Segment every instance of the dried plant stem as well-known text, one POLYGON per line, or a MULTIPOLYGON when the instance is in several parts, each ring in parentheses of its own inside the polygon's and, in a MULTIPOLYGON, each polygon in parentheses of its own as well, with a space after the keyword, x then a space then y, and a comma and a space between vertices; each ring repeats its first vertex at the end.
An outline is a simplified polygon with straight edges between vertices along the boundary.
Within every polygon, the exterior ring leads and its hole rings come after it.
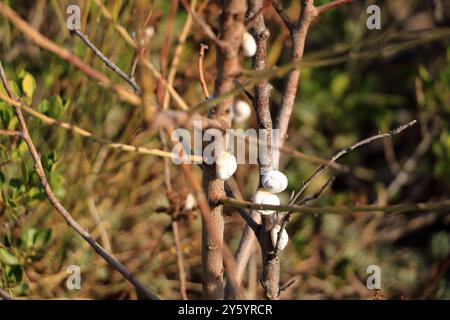
MULTIPOLYGON (((39 112, 22 102, 17 101, 5 96, 0 92, 0 99, 16 108, 20 108, 27 113, 39 119, 48 125, 55 125, 64 129, 69 130, 78 135, 91 139, 96 142, 113 149, 116 149, 128 152, 134 152, 140 154, 157 156, 167 158, 172 158, 175 156, 170 152, 153 148, 148 148, 114 142, 104 138, 96 136, 92 133, 84 129, 70 123, 57 120, 39 112)), ((202 157, 191 156, 192 160, 200 160, 202 157)))
MULTIPOLYGON (((184 262, 179 232, 179 227, 176 215, 178 212, 174 212, 172 217, 172 221, 171 226, 176 250, 177 262, 177 267, 179 282, 179 289, 180 295, 183 300, 188 300, 186 288, 186 275, 184 266, 184 262)), ((166 189, 168 194, 171 194, 173 191, 171 179, 171 174, 169 162, 166 157, 164 160, 164 178, 166 189)), ((160 129, 160 139, 163 145, 163 149, 167 151, 167 143, 163 129, 160 129)))
POLYGON ((66 49, 59 46, 33 28, 25 21, 13 10, 3 2, 0 2, 0 13, 2 14, 22 32, 25 36, 29 38, 40 47, 51 52, 61 58, 65 60, 85 74, 89 77, 105 86, 105 87, 110 88, 123 100, 131 104, 136 106, 140 105, 140 97, 121 86, 113 83, 108 77, 87 65, 79 58, 66 49))
POLYGON ((9 136, 19 137, 21 136, 21 132, 12 130, 4 130, 0 129, 0 135, 4 135, 9 136))
MULTIPOLYGON (((176 74, 179 64, 182 51, 188 35, 191 29, 192 25, 192 15, 190 12, 187 17, 182 30, 178 38, 177 45, 174 52, 174 56, 168 73, 167 79, 168 85, 172 86, 175 79, 176 74)), ((167 88, 164 96, 163 107, 164 110, 168 109, 170 102, 170 97, 167 88)), ((196 6, 197 0, 191 0, 190 6, 194 11, 196 6)))
POLYGON ((209 92, 207 84, 205 80, 204 74, 203 63, 205 54, 205 50, 208 50, 208 46, 202 43, 200 46, 199 56, 198 61, 199 79, 201 84, 205 99, 208 99, 210 95, 209 92))

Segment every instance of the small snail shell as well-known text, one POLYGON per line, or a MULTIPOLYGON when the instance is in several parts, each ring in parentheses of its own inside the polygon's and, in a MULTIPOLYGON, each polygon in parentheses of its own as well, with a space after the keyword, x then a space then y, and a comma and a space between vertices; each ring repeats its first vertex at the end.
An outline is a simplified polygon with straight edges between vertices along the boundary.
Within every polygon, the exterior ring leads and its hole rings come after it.
POLYGON ((216 176, 221 180, 226 180, 232 176, 235 172, 237 168, 237 164, 236 157, 227 152, 222 150, 219 155, 219 156, 216 157, 216 176))
MULTIPOLYGON (((271 229, 270 233, 273 246, 275 248, 277 243, 278 237, 281 227, 280 225, 276 225, 271 229)), ((285 229, 284 228, 282 232, 281 232, 279 244, 279 249, 282 250, 285 248, 288 242, 288 235, 285 229)))
POLYGON ((193 193, 189 193, 186 197, 184 207, 184 209, 189 211, 194 209, 197 205, 195 197, 191 194, 193 193))
POLYGON ((283 191, 287 188, 288 182, 287 178, 283 172, 276 170, 270 170, 262 175, 261 180, 262 186, 267 190, 273 193, 279 193, 283 191))
POLYGON ((247 57, 251 57, 255 55, 257 49, 257 45, 255 40, 252 35, 248 32, 246 32, 243 37, 242 46, 242 51, 244 56, 247 57))
POLYGON ((245 121, 250 117, 251 113, 251 108, 248 103, 242 100, 237 100, 233 105, 233 119, 236 123, 240 123, 245 121))
MULTIPOLYGON (((279 205, 280 205, 280 200, 277 195, 271 193, 263 189, 258 189, 253 197, 253 202, 258 204, 279 205)), ((263 215, 270 215, 276 212, 274 211, 276 210, 255 210, 259 213, 263 215)))

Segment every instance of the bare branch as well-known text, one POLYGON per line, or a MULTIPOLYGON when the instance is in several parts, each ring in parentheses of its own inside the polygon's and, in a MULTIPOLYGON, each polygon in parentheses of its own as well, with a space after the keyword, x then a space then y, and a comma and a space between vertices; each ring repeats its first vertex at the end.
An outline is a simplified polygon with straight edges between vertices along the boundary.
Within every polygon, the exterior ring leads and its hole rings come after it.
POLYGON ((97 56, 103 61, 105 65, 131 85, 136 93, 140 95, 141 93, 141 89, 134 79, 121 70, 116 64, 111 61, 92 43, 84 33, 77 29, 70 30, 79 37, 94 53, 97 56))
MULTIPOLYGON (((190 12, 187 17, 182 30, 177 40, 177 44, 174 52, 174 56, 168 73, 167 80, 168 84, 171 86, 173 85, 179 64, 182 51, 183 51, 183 47, 185 43, 192 26, 192 15, 190 12)), ((164 96, 163 107, 165 111, 169 106, 170 100, 170 96, 167 89, 164 96)), ((190 6, 194 11, 197 1, 197 0, 191 0, 190 6)))
POLYGON ((293 21, 287 14, 285 11, 284 7, 281 0, 273 0, 272 3, 272 5, 273 7, 281 18, 283 22, 289 30, 293 29, 295 25, 293 21))
POLYGON ((311 196, 304 198, 300 203, 299 201, 299 206, 305 205, 311 202, 313 202, 319 199, 323 194, 328 187, 330 185, 331 185, 335 178, 333 177, 327 180, 327 181, 320 189, 320 190, 311 196))
POLYGON ((226 42, 223 41, 217 37, 209 25, 194 11, 192 9, 186 0, 181 0, 181 3, 193 18, 196 23, 202 28, 205 33, 218 47, 222 48, 226 46, 226 42))
POLYGON ((386 138, 390 138, 395 135, 400 133, 404 130, 412 126, 417 123, 417 119, 410 122, 390 131, 390 132, 378 134, 365 139, 360 141, 353 145, 336 153, 327 164, 324 164, 317 168, 315 172, 306 180, 302 184, 301 188, 296 193, 290 202, 290 204, 294 204, 298 199, 302 193, 303 193, 313 180, 315 178, 322 172, 329 168, 331 163, 333 163, 342 156, 351 151, 359 147, 370 143, 378 139, 386 138))

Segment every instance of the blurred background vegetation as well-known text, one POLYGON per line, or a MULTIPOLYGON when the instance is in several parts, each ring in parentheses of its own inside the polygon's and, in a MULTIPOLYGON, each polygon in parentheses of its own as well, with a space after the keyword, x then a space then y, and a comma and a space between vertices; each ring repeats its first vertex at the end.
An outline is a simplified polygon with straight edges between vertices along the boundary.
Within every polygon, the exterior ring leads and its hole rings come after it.
MULTIPOLYGON (((305 60, 313 62, 319 59, 337 60, 324 67, 308 68, 302 71, 301 86, 289 132, 288 147, 328 160, 335 152, 367 137, 417 118, 420 124, 389 140, 375 142, 345 156, 340 162, 348 170, 331 170, 313 185, 311 193, 333 175, 337 179, 320 201, 319 206, 432 202, 450 198, 450 1, 389 0, 385 1, 360 1, 330 11, 314 24, 308 36, 305 60), (366 25, 366 7, 375 3, 382 8, 382 30, 367 30, 366 25)), ((297 215, 288 227, 290 242, 282 257, 282 281, 297 280, 283 295, 283 299, 368 299, 375 294, 365 287, 366 267, 373 264, 381 266, 381 296, 388 299, 450 299, 450 217, 448 209, 394 215, 358 212, 345 214, 297 215)), ((171 229, 172 213, 160 209, 170 206, 164 186, 163 161, 159 157, 115 150, 55 126, 50 126, 35 118, 27 116, 30 131, 40 153, 52 187, 73 216, 140 279, 161 297, 179 299, 175 246, 171 229)), ((57 298, 136 299, 135 290, 67 226, 45 199, 25 144, 19 139, 0 136, 0 286, 16 297, 57 298), (65 283, 68 265, 80 265, 82 272, 82 290, 67 290, 65 283)), ((142 109, 128 105, 66 62, 33 44, 0 14, 0 58, 17 91, 37 110, 58 120, 70 122, 112 141, 148 147, 161 147, 158 137, 147 130, 142 109)), ((188 14, 179 1, 153 0, 140 7, 136 1, 104 1, 112 19, 106 18, 98 0, 78 0, 82 14, 82 29, 102 52, 126 72, 130 72, 136 53, 115 30, 115 23, 124 27, 130 34, 141 28, 134 17, 142 8, 149 17, 146 26, 155 30, 146 47, 151 60, 167 75, 177 41, 188 14)), ((72 36, 65 26, 66 7, 74 1, 17 0, 5 1, 36 29, 118 83, 126 84, 108 69, 76 36, 72 36)), ((210 48, 205 60, 206 80, 212 90, 215 74, 215 49, 201 28, 195 22, 183 48, 174 87, 191 106, 204 99, 198 79, 197 59, 200 42, 208 43, 210 48)), ((199 298, 201 291, 200 225, 199 214, 195 210, 178 214, 182 252, 185 260, 189 298, 199 298)), ((281 66, 289 60, 288 32, 275 12, 269 7, 264 13, 270 33, 269 64, 281 66)), ((290 194, 318 165, 302 158, 282 155, 282 166, 289 179, 289 188, 281 200, 286 203, 290 194)), ((235 178, 245 199, 249 199, 256 188, 258 175, 255 166, 240 166, 235 178)), ((261 298, 261 289, 256 277, 260 275, 260 254, 255 252, 244 281, 248 298, 261 298)), ((235 250, 241 235, 244 221, 229 208, 225 239, 235 250)), ((199 1, 196 8, 200 16, 218 33, 219 4, 215 1, 199 1)), ((177 199, 182 203, 191 189, 176 166, 172 166, 172 177, 177 199)), ((18 126, 10 106, 0 101, 0 129, 13 129, 18 126)), ((282 79, 273 79, 273 109, 281 102, 282 79)), ((298 14, 300 1, 283 1, 292 17, 298 14)), ((255 127, 254 117, 244 126, 255 127)), ((314 4, 324 4, 329 0, 316 0, 314 4)), ((251 59, 242 61, 249 69, 251 59)))

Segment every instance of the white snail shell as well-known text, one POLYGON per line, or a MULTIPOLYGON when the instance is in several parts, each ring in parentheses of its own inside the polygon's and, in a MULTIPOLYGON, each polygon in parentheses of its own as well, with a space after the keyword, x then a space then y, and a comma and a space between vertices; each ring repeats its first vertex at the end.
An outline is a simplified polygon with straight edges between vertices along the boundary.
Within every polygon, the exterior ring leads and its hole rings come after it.
POLYGON ((244 56, 247 57, 251 57, 255 55, 257 49, 257 45, 255 40, 252 35, 248 32, 247 32, 245 33, 244 34, 242 44, 242 51, 244 56))
POLYGON ((197 205, 197 203, 195 197, 191 194, 193 193, 189 193, 186 197, 184 207, 184 209, 189 211, 194 209, 197 205))
POLYGON ((270 170, 262 175, 261 180, 262 186, 267 190, 273 193, 279 193, 283 191, 287 188, 288 182, 287 178, 283 172, 276 170, 270 170))
POLYGON ((251 113, 251 109, 250 105, 246 102, 242 100, 237 100, 233 105, 233 120, 237 123, 241 123, 245 121, 250 117, 251 113))
MULTIPOLYGON (((280 233, 281 226, 277 224, 271 229, 270 233, 273 246, 275 248, 277 243, 278 237, 279 231, 280 233)), ((289 238, 286 230, 284 228, 282 232, 281 232, 279 244, 279 250, 283 250, 286 246, 288 242, 288 238, 289 238)))
POLYGON ((222 150, 219 155, 219 156, 216 157, 216 176, 221 180, 226 180, 232 176, 235 172, 237 168, 237 164, 236 157, 233 155, 227 152, 222 150))
MULTIPOLYGON (((278 196, 267 191, 263 189, 258 189, 253 197, 253 202, 258 204, 279 205, 280 205, 280 200, 278 196)), ((270 215, 276 212, 274 211, 276 210, 255 210, 262 215, 270 215)))

